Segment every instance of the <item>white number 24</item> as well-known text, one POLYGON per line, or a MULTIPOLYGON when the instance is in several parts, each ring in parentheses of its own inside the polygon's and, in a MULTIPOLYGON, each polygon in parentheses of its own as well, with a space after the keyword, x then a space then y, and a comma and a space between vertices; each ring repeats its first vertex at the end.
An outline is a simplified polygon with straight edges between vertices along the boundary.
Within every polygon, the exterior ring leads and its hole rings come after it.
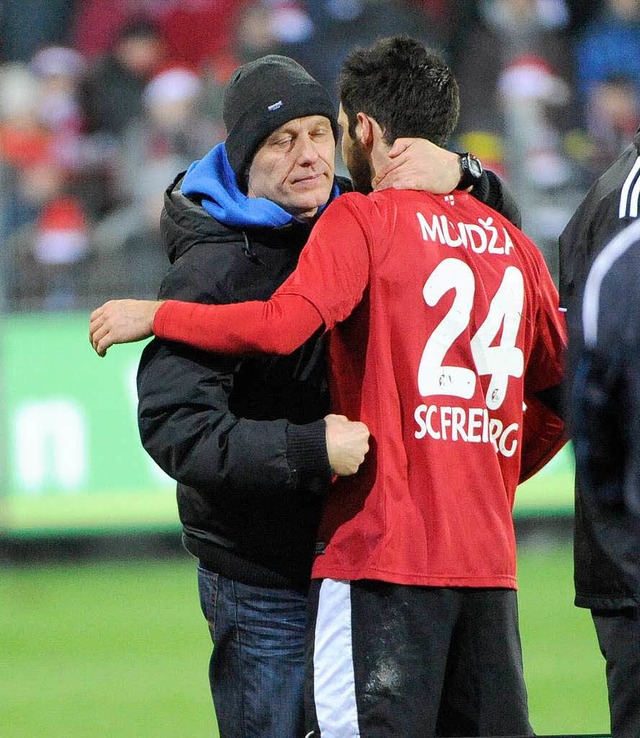
POLYGON ((476 287, 474 273, 466 263, 458 259, 448 258, 439 263, 425 283, 423 293, 424 301, 433 308, 450 289, 456 292, 450 309, 426 342, 418 369, 418 387, 421 395, 452 395, 468 399, 473 396, 476 386, 476 374, 491 376, 486 395, 486 404, 489 409, 498 409, 505 399, 509 378, 522 376, 524 365, 523 352, 515 345, 520 324, 524 300, 524 284, 522 274, 518 268, 510 266, 505 270, 502 281, 490 304, 487 316, 471 340, 471 353, 477 371, 461 366, 448 366, 443 363, 445 356, 456 340, 468 328, 476 287), (499 345, 491 346, 502 325, 502 333, 499 345))

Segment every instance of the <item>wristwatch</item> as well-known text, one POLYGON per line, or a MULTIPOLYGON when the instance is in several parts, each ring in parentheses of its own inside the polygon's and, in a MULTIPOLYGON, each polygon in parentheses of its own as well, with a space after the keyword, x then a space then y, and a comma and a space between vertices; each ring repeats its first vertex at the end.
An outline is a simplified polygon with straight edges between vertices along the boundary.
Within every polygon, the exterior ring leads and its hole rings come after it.
POLYGON ((466 152, 459 154, 459 158, 461 177, 456 189, 465 190, 477 184, 481 177, 483 172, 482 162, 472 153, 466 152))

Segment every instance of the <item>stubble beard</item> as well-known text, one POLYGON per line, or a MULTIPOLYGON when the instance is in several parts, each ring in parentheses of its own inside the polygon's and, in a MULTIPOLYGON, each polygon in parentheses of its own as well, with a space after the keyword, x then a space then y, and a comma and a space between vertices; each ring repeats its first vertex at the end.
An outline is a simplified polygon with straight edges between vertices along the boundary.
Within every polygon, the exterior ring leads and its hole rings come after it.
POLYGON ((348 168, 355 191, 364 194, 368 194, 373 191, 371 182, 373 178, 373 173, 369 162, 361 147, 357 143, 351 150, 348 164, 348 168))

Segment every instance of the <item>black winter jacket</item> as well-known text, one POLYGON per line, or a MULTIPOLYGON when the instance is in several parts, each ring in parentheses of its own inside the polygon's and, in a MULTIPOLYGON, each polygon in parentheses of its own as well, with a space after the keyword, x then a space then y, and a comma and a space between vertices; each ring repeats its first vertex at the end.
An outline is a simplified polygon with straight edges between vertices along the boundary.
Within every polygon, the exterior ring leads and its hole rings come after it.
MULTIPOLYGON (((569 329, 569 348, 567 374, 567 392, 569 416, 573 405, 571 400, 576 369, 583 355, 581 308, 585 280, 594 259, 612 238, 637 219, 640 200, 640 128, 633 141, 593 185, 560 236, 560 301, 567 309, 567 321, 569 329)), ((578 468, 575 487, 574 560, 575 605, 596 610, 618 609, 635 605, 640 598, 640 594, 624 573, 623 551, 629 543, 619 539, 620 527, 614 521, 611 508, 591 504, 585 496, 581 474, 578 468)), ((586 453, 582 445, 586 428, 581 426, 586 422, 603 422, 602 432, 606 435, 611 418, 594 420, 593 407, 589 412, 583 404, 579 417, 569 417, 576 453, 586 453)), ((616 456, 604 460, 600 455, 601 471, 612 472, 617 466, 616 456)), ((599 390, 591 389, 592 400, 599 390)), ((613 424, 609 430, 615 436, 616 429, 613 424)), ((611 368, 616 364, 611 357, 611 368)))
MULTIPOLYGON (((211 570, 252 585, 306 587, 323 493, 331 476, 326 450, 324 417, 329 409, 322 337, 316 337, 288 357, 241 358, 204 353, 182 345, 153 340, 143 351, 138 377, 140 435, 146 450, 168 474, 178 481, 178 506, 186 548, 211 570)), ((267 299, 294 269, 311 227, 297 222, 281 228, 241 230, 229 228, 208 215, 200 205, 181 195, 179 178, 166 192, 161 227, 172 265, 160 289, 159 299, 175 298, 207 304, 267 299)))
MULTIPOLYGON (((288 357, 233 357, 201 352, 186 346, 154 339, 144 350, 138 371, 139 427, 143 446, 159 465, 178 482, 177 497, 185 547, 209 570, 251 585, 307 589, 323 495, 331 475, 326 449, 324 417, 329 409, 323 337, 317 335, 288 357)), ((171 265, 158 297, 206 303, 224 303, 267 299, 293 270, 312 226, 295 222, 279 228, 231 228, 217 221, 196 201, 180 193, 181 174, 166 191, 161 226, 171 265)), ((517 206, 495 175, 487 173, 474 194, 518 223, 520 216, 517 206)), ((349 181, 336 178, 340 191, 351 190, 349 181)))

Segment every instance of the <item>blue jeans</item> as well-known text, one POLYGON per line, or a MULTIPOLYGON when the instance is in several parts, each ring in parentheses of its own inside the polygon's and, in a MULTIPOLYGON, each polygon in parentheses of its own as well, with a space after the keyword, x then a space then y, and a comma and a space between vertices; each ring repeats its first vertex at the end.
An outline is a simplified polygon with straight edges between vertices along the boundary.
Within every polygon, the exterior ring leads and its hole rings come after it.
POLYGON ((301 738, 304 734, 303 697, 305 635, 307 619, 307 597, 295 591, 246 585, 211 572, 200 566, 197 571, 201 606, 208 623, 214 646, 209 667, 210 685, 221 738, 301 738))

